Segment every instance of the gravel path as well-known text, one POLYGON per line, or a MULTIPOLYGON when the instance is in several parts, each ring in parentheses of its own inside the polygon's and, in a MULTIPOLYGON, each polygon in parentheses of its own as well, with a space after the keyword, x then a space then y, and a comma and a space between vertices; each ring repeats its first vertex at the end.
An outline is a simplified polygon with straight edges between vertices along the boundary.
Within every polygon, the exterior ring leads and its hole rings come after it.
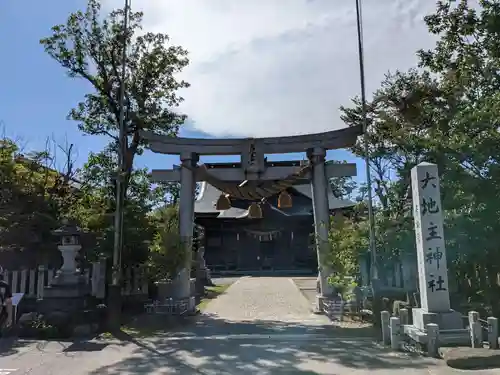
POLYGON ((323 316, 314 315, 311 311, 310 303, 303 295, 292 280, 286 277, 244 277, 235 282, 225 293, 210 303, 207 307, 205 313, 230 321, 247 321, 251 320, 272 321, 280 321, 285 323, 322 324, 328 324, 328 319, 323 316))

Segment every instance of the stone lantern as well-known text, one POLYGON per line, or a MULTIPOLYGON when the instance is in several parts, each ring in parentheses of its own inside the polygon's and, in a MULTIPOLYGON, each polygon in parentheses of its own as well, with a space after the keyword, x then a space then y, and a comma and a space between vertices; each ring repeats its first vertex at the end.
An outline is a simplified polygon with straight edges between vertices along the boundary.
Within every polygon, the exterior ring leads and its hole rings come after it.
POLYGON ((66 221, 63 222, 63 226, 53 231, 53 235, 60 237, 60 244, 58 245, 58 249, 61 253, 63 260, 62 266, 58 272, 56 277, 58 283, 64 283, 69 284, 78 283, 79 279, 79 273, 76 266, 76 258, 82 246, 80 243, 81 232, 80 228, 66 221))
POLYGON ((51 325, 65 327, 62 329, 69 329, 72 314, 78 314, 86 309, 89 303, 90 290, 89 285, 84 276, 77 271, 76 258, 78 253, 82 247, 80 243, 81 231, 77 226, 65 220, 62 226, 51 233, 59 238, 58 250, 62 253, 63 263, 61 267, 57 272, 51 283, 43 288, 43 297, 39 299, 37 306, 37 311, 45 316, 48 322, 52 321, 51 325))

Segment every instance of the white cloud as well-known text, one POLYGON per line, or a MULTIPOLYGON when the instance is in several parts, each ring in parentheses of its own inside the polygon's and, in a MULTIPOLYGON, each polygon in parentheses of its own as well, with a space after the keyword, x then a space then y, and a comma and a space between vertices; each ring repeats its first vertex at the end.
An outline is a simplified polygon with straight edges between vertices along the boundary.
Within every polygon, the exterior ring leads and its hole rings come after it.
MULTIPOLYGON (((215 135, 262 136, 277 136, 317 132, 345 127, 339 117, 339 106, 349 104, 350 99, 359 93, 359 70, 357 52, 355 0, 132 0, 132 6, 145 12, 145 30, 169 33, 173 43, 182 45, 190 51, 191 65, 185 72, 185 78, 193 85, 182 94, 186 100, 181 109, 192 119, 199 130, 215 135)), ((364 0, 363 7, 366 74, 368 94, 377 89, 385 73, 390 70, 411 68, 416 65, 416 49, 433 47, 433 38, 428 34, 422 17, 435 9, 435 0, 364 0)), ((107 6, 122 6, 124 0, 108 0, 107 6)))

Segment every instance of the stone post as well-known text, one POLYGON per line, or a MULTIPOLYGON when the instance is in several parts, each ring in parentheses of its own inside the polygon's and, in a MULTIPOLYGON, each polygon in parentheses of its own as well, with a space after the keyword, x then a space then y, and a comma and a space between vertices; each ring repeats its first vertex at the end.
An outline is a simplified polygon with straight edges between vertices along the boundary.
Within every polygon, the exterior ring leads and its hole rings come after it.
POLYGON ((381 314, 381 322, 382 336, 382 340, 384 345, 389 345, 391 341, 390 322, 390 313, 387 311, 382 311, 381 314))
POLYGON ((100 256, 98 262, 93 263, 92 268, 92 277, 91 281, 92 289, 92 295, 99 299, 105 299, 106 275, 106 270, 107 256, 100 256))
POLYGON ((334 291, 327 281, 332 271, 324 264, 324 255, 328 250, 328 237, 330 225, 330 217, 328 195, 328 191, 329 187, 327 181, 325 171, 325 164, 326 150, 322 148, 315 148, 308 150, 308 156, 313 166, 312 171, 312 179, 311 183, 313 211, 315 228, 315 238, 318 262, 318 275, 320 287, 320 294, 318 297, 318 306, 321 310, 322 305, 321 300, 332 295, 334 291))
MULTIPOLYGON (((181 170, 180 174, 181 184, 179 214, 179 224, 180 238, 185 249, 185 263, 183 268, 178 275, 176 294, 177 298, 186 299, 191 297, 190 278, 192 258, 192 246, 194 223, 194 195, 196 183, 193 169, 198 161, 198 155, 191 153, 184 153, 180 155, 181 161, 181 170)), ((190 309, 194 309, 194 306, 190 306, 190 309)))
POLYGON ((64 245, 58 245, 58 249, 61 253, 63 259, 63 263, 60 269, 62 273, 72 274, 76 274, 77 271, 76 266, 76 257, 82 246, 78 244, 66 244, 64 245))
POLYGON ((482 329, 481 324, 479 320, 479 313, 474 311, 470 311, 468 314, 469 322, 469 327, 471 340, 471 344, 473 348, 480 348, 482 345, 482 329))
POLYGON ((438 354, 439 348, 439 328, 438 324, 430 323, 426 325, 427 331, 427 347, 428 355, 431 357, 438 357, 439 353, 438 354))
POLYGON ((421 163, 412 169, 411 174, 413 202, 413 209, 416 240, 419 280, 419 285, 421 308, 412 309, 413 323, 418 329, 424 330, 429 323, 436 323, 442 329, 457 329, 462 327, 461 314, 450 309, 450 303, 446 254, 443 227, 443 209, 441 205, 439 178, 437 165, 429 163, 421 163))
POLYGON ((488 323, 488 340, 490 349, 498 349, 498 319, 494 317, 488 317, 487 321, 488 323))
POLYGON ((399 313, 400 317, 400 321, 401 325, 408 325, 409 323, 409 318, 408 309, 400 309, 399 313))
POLYGON ((42 300, 43 298, 43 293, 45 285, 45 267, 42 265, 41 264, 38 268, 37 288, 37 298, 38 300, 42 300))
POLYGON ((391 316, 389 325, 390 331, 390 338, 391 348, 395 350, 399 350, 400 348, 401 330, 401 326, 400 319, 397 317, 392 317, 391 316))

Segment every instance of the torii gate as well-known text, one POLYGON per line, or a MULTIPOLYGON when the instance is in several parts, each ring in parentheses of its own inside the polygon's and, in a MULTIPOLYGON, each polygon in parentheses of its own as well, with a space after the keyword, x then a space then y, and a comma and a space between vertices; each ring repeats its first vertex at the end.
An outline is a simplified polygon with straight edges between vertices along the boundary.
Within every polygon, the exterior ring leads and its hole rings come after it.
POLYGON ((190 299, 190 273, 192 257, 192 241, 194 221, 194 192, 197 181, 206 181, 222 191, 226 195, 222 199, 233 196, 255 202, 281 192, 295 183, 308 179, 311 183, 320 287, 317 306, 321 309, 323 299, 329 297, 333 291, 326 281, 331 272, 324 263, 322 254, 327 251, 330 216, 328 200, 328 182, 330 178, 356 175, 356 164, 325 164, 326 150, 350 147, 354 145, 358 136, 362 134, 362 127, 350 127, 322 133, 282 137, 229 139, 177 138, 157 135, 151 132, 142 132, 141 135, 153 152, 180 156, 181 165, 171 170, 152 170, 152 177, 154 181, 181 182, 180 201, 180 236, 186 250, 186 264, 179 276, 179 298, 192 300, 190 309, 194 309, 194 299, 190 299), (241 155, 241 163, 238 168, 219 168, 207 169, 204 165, 198 166, 199 155, 241 155), (310 162, 297 166, 274 166, 266 161, 265 154, 280 154, 306 152, 310 162))

